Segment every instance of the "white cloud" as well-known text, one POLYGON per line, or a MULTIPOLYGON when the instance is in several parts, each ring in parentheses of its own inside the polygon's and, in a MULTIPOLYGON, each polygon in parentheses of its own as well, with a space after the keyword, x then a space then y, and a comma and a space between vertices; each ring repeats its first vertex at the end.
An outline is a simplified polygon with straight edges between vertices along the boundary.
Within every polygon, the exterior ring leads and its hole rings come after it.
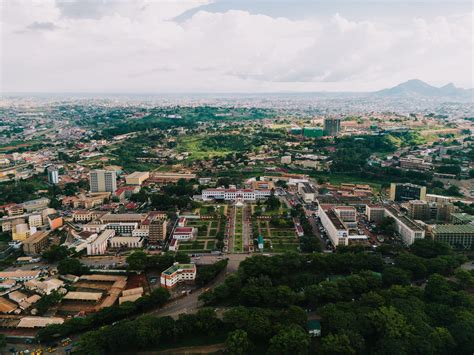
POLYGON ((222 13, 198 12, 183 22, 172 21, 179 14, 208 2, 204 0, 174 1, 127 1, 113 0, 93 1, 3 0, 1 26, 1 91, 148 92, 323 90, 373 90, 413 78, 419 78, 435 84, 442 84, 451 81, 460 86, 472 87, 473 38, 472 31, 473 13, 426 18, 406 18, 397 22, 366 20, 355 20, 337 13, 324 18, 297 20, 249 13, 245 11, 230 10, 222 13))

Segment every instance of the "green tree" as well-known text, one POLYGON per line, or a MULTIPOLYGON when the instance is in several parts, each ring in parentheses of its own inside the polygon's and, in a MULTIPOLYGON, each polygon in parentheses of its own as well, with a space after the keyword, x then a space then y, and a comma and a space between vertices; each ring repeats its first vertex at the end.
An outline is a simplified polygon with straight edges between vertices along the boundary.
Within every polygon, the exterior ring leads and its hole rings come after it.
POLYGON ((0 334, 0 349, 6 346, 6 338, 4 334, 0 334))
POLYGON ((328 355, 346 355, 355 354, 355 350, 351 346, 349 338, 346 334, 328 334, 327 336, 322 338, 320 350, 321 354, 328 355))
POLYGON ((410 248, 413 253, 418 256, 425 258, 432 258, 443 255, 448 255, 452 253, 452 249, 448 243, 437 241, 430 239, 426 238, 424 239, 418 239, 412 244, 410 248))
POLYGON ((58 265, 58 272, 61 274, 65 274, 82 275, 88 273, 89 269, 89 268, 81 263, 78 259, 71 258, 67 258, 62 260, 61 260, 58 265))
POLYGON ((147 266, 147 261, 148 257, 146 253, 142 251, 135 251, 125 259, 128 265, 128 269, 130 270, 137 271, 144 271, 147 266))
POLYGON ((270 340, 268 354, 306 354, 309 352, 310 338, 309 334, 302 328, 296 325, 292 325, 282 329, 274 336, 270 340))
POLYGON ((50 263, 53 263, 64 259, 67 258, 68 254, 69 253, 67 248, 63 246, 61 246, 53 245, 51 248, 43 252, 42 257, 50 263))
POLYGON ((246 354, 250 347, 250 343, 247 332, 243 330, 238 329, 229 333, 225 342, 226 346, 226 353, 233 355, 241 355, 246 354))

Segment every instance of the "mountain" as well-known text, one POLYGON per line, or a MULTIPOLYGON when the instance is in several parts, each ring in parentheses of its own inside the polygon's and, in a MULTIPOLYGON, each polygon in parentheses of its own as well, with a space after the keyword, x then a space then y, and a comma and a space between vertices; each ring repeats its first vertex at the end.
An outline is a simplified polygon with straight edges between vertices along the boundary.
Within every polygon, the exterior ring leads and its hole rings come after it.
POLYGON ((400 84, 394 87, 385 89, 372 93, 373 95, 385 97, 412 97, 416 96, 420 97, 435 97, 458 98, 468 99, 473 97, 474 93, 474 89, 467 89, 457 88, 451 83, 441 87, 436 87, 417 79, 413 79, 400 84))

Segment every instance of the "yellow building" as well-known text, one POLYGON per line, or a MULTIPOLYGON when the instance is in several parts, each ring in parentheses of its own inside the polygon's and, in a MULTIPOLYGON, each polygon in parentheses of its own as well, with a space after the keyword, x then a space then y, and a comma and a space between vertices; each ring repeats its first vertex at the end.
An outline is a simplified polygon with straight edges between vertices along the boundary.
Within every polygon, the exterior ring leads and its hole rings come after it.
POLYGON ((16 241, 23 241, 29 237, 31 235, 29 226, 25 223, 24 223, 13 226, 12 231, 12 239, 16 241))
POLYGON ((141 185, 143 182, 149 178, 149 172, 138 172, 138 171, 126 176, 126 184, 129 185, 141 185))

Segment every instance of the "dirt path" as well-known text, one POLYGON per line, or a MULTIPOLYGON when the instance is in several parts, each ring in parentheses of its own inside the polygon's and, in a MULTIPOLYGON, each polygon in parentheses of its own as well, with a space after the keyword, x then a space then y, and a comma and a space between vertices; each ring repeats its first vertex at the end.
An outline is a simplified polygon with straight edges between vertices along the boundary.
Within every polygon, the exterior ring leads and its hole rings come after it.
POLYGON ((221 352, 225 349, 225 343, 216 344, 203 346, 184 347, 171 349, 155 352, 141 352, 138 354, 179 354, 183 355, 188 354, 205 354, 221 352))

